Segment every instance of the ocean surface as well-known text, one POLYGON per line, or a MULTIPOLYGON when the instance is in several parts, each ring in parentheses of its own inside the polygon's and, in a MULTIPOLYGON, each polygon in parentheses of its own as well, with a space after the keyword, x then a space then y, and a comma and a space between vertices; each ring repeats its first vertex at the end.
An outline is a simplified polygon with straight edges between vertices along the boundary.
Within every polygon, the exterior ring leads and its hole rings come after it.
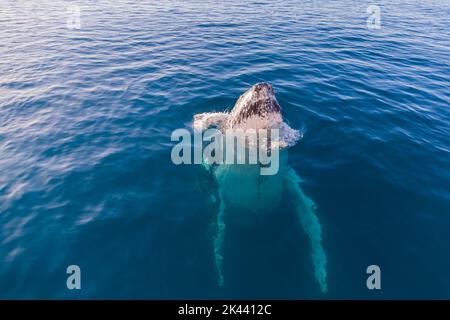
POLYGON ((450 298, 450 1, 377 1, 381 18, 379 28, 373 28, 367 10, 371 2, 351 0, 285 1, 124 1, 58 1, 0 1, 0 298, 25 299, 183 299, 206 298, 339 299, 450 298), (314 277, 309 238, 282 205, 274 212, 276 224, 227 229, 224 247, 224 287, 218 287, 213 248, 215 214, 201 185, 207 172, 199 165, 173 165, 170 155, 175 143, 170 140, 173 129, 190 128, 194 114, 229 109, 240 95, 252 85, 265 80, 273 85, 285 117, 291 126, 306 131, 303 140, 289 150, 289 164, 303 178, 302 190, 316 203, 327 257, 328 293, 322 294, 314 277), (67 290, 67 266, 78 265, 81 270, 81 290, 67 290), (381 290, 368 290, 366 268, 377 264, 381 270, 381 290), (74 24, 79 9, 80 25, 74 24))

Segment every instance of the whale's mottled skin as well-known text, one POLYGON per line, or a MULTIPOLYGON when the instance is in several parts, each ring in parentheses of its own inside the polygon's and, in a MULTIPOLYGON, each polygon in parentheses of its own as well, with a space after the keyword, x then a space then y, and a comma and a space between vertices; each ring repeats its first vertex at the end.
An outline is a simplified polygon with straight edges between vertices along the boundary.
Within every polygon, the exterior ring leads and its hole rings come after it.
POLYGON ((219 280, 219 285, 223 285, 224 281, 222 266, 223 257, 222 250, 225 234, 225 214, 229 220, 256 221, 258 217, 274 210, 281 200, 283 192, 287 192, 294 203, 299 222, 311 240, 314 270, 322 292, 327 292, 326 273, 326 268, 327 259, 321 243, 322 239, 321 225, 315 213, 316 204, 304 194, 299 185, 300 179, 295 172, 287 163, 287 148, 298 142, 302 137, 301 132, 290 127, 283 119, 280 106, 275 96, 275 91, 269 83, 257 83, 240 96, 231 112, 202 113, 194 116, 193 129, 199 131, 214 127, 224 132, 230 129, 278 129, 280 134, 278 144, 281 149, 279 163, 279 170, 276 175, 261 177, 259 165, 243 164, 245 165, 233 164, 205 165, 215 178, 218 188, 217 193, 219 202, 217 218, 217 234, 214 240, 214 245, 216 264, 219 280))
POLYGON ((269 84, 265 83, 261 83, 253 86, 239 98, 231 112, 226 123, 226 128, 235 128, 245 126, 245 124, 253 119, 258 119, 260 122, 262 127, 266 128, 278 124, 281 120, 281 108, 276 99, 274 88, 269 84), (270 123, 271 119, 275 123, 270 123))

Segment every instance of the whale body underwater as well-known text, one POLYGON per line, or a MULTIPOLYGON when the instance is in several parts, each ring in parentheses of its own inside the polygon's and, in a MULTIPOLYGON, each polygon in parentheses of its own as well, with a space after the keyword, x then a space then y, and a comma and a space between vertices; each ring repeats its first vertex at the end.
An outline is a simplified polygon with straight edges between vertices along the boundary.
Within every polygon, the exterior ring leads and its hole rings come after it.
POLYGON ((302 133, 290 127, 284 120, 281 113, 281 107, 277 101, 273 87, 267 83, 258 83, 241 95, 230 112, 211 112, 194 115, 193 128, 196 132, 214 128, 224 132, 228 130, 240 129, 244 130, 253 129, 258 130, 263 129, 268 130, 277 129, 279 133, 277 145, 280 149, 279 156, 279 168, 276 174, 268 176, 261 176, 260 169, 260 164, 211 164, 204 162, 204 166, 215 180, 216 196, 212 196, 218 203, 215 221, 216 225, 216 234, 214 238, 214 253, 219 285, 224 285, 223 266, 223 246, 226 234, 225 218, 250 221, 255 220, 260 216, 272 211, 282 200, 284 194, 292 201, 298 221, 309 238, 312 250, 311 254, 315 277, 323 293, 328 291, 326 270, 327 258, 322 245, 322 228, 316 213, 317 207, 313 201, 305 195, 300 186, 301 179, 294 170, 288 164, 288 148, 296 144, 302 137, 302 133), (233 217, 227 215, 239 215, 233 217))

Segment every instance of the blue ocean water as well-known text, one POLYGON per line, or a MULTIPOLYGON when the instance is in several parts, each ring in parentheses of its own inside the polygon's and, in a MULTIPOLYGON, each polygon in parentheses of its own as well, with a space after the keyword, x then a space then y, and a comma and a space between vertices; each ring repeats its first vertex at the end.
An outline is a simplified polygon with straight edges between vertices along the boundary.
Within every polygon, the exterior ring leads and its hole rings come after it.
POLYGON ((0 298, 58 298, 67 299, 106 298, 184 299, 203 298, 343 299, 450 298, 450 15, 449 1, 377 1, 381 16, 380 29, 367 28, 369 2, 352 0, 284 1, 148 1, 2 1, 0 9, 0 298), (323 234, 323 245, 328 257, 328 294, 322 294, 314 278, 309 240, 299 225, 281 207, 274 223, 245 230, 228 228, 224 248, 225 287, 218 287, 213 254, 213 212, 199 183, 206 176, 201 166, 175 166, 170 160, 172 130, 190 127, 193 114, 231 108, 240 94, 261 80, 273 84, 284 115, 292 127, 306 129, 305 139, 289 150, 289 163, 304 180, 302 190, 317 203, 323 234), (74 264, 81 266, 82 289, 70 291, 66 286, 66 266, 74 264), (381 290, 366 289, 366 268, 373 263, 381 267, 381 290), (69 29, 66 22, 75 4, 80 9, 81 29, 69 29))

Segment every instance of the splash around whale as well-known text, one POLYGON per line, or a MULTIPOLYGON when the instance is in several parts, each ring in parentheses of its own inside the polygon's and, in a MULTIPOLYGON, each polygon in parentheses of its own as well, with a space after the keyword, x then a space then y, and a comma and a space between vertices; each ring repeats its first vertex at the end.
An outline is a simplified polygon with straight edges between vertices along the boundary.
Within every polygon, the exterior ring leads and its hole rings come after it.
MULTIPOLYGON (((225 280, 223 266, 223 249, 226 233, 226 225, 227 221, 243 220, 248 221, 256 221, 259 217, 269 213, 275 214, 275 209, 279 204, 285 192, 292 203, 299 223, 307 234, 311 242, 313 267, 315 276, 323 293, 328 292, 326 267, 327 261, 325 252, 322 246, 322 228, 316 213, 317 207, 313 201, 305 195, 300 186, 301 179, 288 164, 288 148, 296 144, 303 136, 301 132, 290 127, 283 119, 281 107, 276 99, 273 87, 267 83, 260 83, 253 86, 240 96, 231 112, 214 112, 195 115, 193 121, 194 132, 205 132, 212 128, 224 133, 230 130, 265 130, 278 132, 276 137, 266 136, 261 144, 257 135, 257 143, 253 145, 245 140, 243 151, 248 152, 254 149, 267 149, 271 153, 273 148, 280 149, 277 159, 279 168, 276 174, 265 176, 262 180, 261 171, 261 163, 217 163, 204 158, 203 165, 215 180, 215 190, 210 190, 213 199, 217 199, 216 228, 216 234, 214 238, 214 253, 219 285, 223 286, 225 280)), ((223 144, 231 143, 225 140, 223 144)))

